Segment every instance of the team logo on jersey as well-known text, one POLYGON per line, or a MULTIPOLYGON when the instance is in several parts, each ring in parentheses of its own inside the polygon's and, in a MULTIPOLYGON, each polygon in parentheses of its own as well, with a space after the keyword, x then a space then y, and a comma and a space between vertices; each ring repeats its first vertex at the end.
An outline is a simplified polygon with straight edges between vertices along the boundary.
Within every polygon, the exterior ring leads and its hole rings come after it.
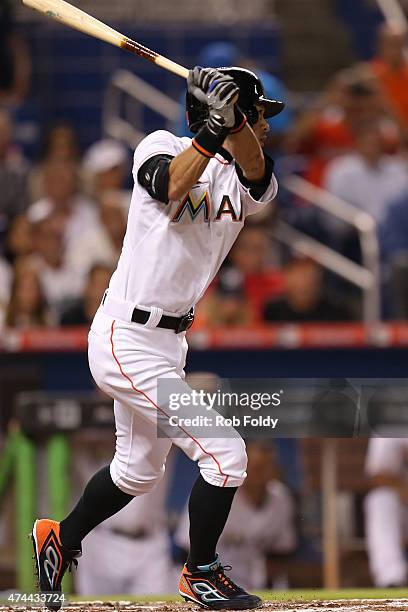
MULTIPOLYGON (((183 199, 177 209, 171 220, 174 224, 180 222, 183 216, 187 211, 192 221, 195 221, 202 212, 204 222, 208 223, 210 219, 210 201, 207 190, 202 195, 194 197, 193 191, 190 191, 183 199)), ((243 209, 241 205, 239 212, 237 213, 229 196, 224 194, 215 216, 214 221, 220 221, 225 218, 235 222, 241 222, 243 217, 243 209)))
POLYGON ((229 215, 231 220, 235 222, 242 221, 242 206, 238 217, 230 198, 228 195, 224 195, 221 202, 220 206, 215 217, 215 221, 220 221, 224 215, 229 215))
POLYGON ((171 221, 177 224, 181 219, 187 210, 193 222, 203 210, 204 217, 204 221, 207 222, 209 221, 210 213, 210 204, 208 194, 206 190, 196 201, 192 196, 192 192, 190 191, 181 202, 178 208, 171 221))

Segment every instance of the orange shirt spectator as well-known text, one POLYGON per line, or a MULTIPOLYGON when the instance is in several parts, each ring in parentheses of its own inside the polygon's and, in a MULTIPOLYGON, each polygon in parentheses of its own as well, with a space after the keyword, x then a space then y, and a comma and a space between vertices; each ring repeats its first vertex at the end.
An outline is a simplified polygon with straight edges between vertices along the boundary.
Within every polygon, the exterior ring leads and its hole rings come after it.
POLYGON ((301 153, 307 157, 307 165, 304 172, 305 178, 314 184, 321 185, 323 181, 326 168, 328 163, 338 156, 349 153, 355 146, 355 129, 362 121, 373 120, 382 120, 387 152, 394 152, 398 148, 399 138, 398 129, 385 113, 383 101, 379 88, 371 72, 357 68, 348 70, 343 71, 336 76, 317 102, 314 108, 306 112, 298 121, 288 138, 287 143, 289 152, 301 153))
POLYGON ((379 36, 378 55, 371 63, 372 68, 386 99, 389 103, 393 112, 406 131, 408 128, 408 63, 405 58, 404 50, 406 37, 404 32, 395 29, 386 24, 380 30, 379 36))
POLYGON ((261 320, 261 316, 265 303, 273 296, 278 296, 283 293, 285 286, 284 278, 281 271, 269 268, 258 273, 248 274, 245 279, 244 285, 247 298, 256 316, 257 321, 261 320))
POLYGON ((305 178, 316 185, 320 185, 323 183, 324 175, 327 165, 333 158, 346 153, 352 150, 354 145, 354 136, 350 127, 341 113, 328 113, 323 115, 316 124, 314 130, 307 147, 312 153, 305 174, 305 178))
POLYGON ((408 129, 408 63, 405 63, 398 68, 394 69, 381 60, 376 60, 372 62, 372 67, 377 78, 382 88, 398 117, 404 124, 408 129))

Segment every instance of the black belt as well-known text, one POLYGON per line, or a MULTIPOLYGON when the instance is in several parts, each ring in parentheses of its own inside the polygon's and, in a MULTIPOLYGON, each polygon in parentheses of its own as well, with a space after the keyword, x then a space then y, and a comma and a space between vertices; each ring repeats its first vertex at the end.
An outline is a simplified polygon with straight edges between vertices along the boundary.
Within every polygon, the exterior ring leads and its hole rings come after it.
MULTIPOLYGON (((167 315, 163 315, 157 325, 158 328, 172 329, 177 334, 187 330, 191 327, 194 321, 194 310, 192 307, 189 312, 181 317, 175 317, 167 315)), ((146 324, 150 316, 150 312, 136 308, 133 311, 131 319, 134 322, 142 324, 146 324)))
MULTIPOLYGON (((194 321, 194 308, 192 307, 188 313, 180 317, 175 317, 167 315, 162 315, 157 327, 167 329, 172 329, 177 334, 187 330, 191 327, 194 321)), ((145 325, 150 317, 150 311, 147 311, 136 308, 134 308, 131 319, 134 322, 145 325)), ((106 290, 101 303, 104 304, 107 294, 106 290)))

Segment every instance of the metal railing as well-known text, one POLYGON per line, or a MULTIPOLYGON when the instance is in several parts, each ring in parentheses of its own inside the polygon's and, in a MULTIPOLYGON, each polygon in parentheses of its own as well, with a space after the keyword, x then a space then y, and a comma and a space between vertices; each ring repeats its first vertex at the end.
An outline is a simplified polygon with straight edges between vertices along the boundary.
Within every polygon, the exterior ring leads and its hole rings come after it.
POLYGON ((356 229, 360 241, 362 260, 362 265, 357 264, 325 245, 281 221, 277 223, 275 230, 275 237, 282 242, 290 246, 302 254, 311 257, 324 267, 350 282, 361 289, 363 293, 363 322, 373 322, 380 319, 380 279, 379 248, 375 221, 373 217, 339 198, 296 175, 290 175, 281 182, 285 189, 291 193, 339 219, 356 229))
POLYGON ((143 126, 143 113, 144 107, 148 107, 166 120, 168 124, 176 121, 179 115, 180 109, 179 104, 168 96, 129 71, 123 70, 118 70, 113 75, 108 85, 104 101, 102 119, 104 133, 110 137, 126 142, 133 150, 146 135, 138 126, 143 126))

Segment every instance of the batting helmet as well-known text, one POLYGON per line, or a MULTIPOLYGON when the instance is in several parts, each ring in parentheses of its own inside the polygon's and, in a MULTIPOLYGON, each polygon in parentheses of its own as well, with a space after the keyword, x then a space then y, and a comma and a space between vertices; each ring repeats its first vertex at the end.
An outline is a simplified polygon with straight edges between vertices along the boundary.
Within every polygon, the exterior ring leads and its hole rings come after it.
MULTIPOLYGON (((220 72, 231 76, 240 89, 237 104, 246 116, 250 125, 254 125, 258 119, 258 112, 256 105, 262 105, 265 109, 264 118, 270 118, 280 113, 286 105, 282 102, 265 98, 263 86, 261 81, 256 74, 249 70, 237 67, 224 67, 216 69, 220 72)), ((186 111, 188 126, 191 132, 196 133, 202 126, 208 117, 208 109, 207 105, 199 101, 191 94, 187 91, 186 98, 186 111)))

